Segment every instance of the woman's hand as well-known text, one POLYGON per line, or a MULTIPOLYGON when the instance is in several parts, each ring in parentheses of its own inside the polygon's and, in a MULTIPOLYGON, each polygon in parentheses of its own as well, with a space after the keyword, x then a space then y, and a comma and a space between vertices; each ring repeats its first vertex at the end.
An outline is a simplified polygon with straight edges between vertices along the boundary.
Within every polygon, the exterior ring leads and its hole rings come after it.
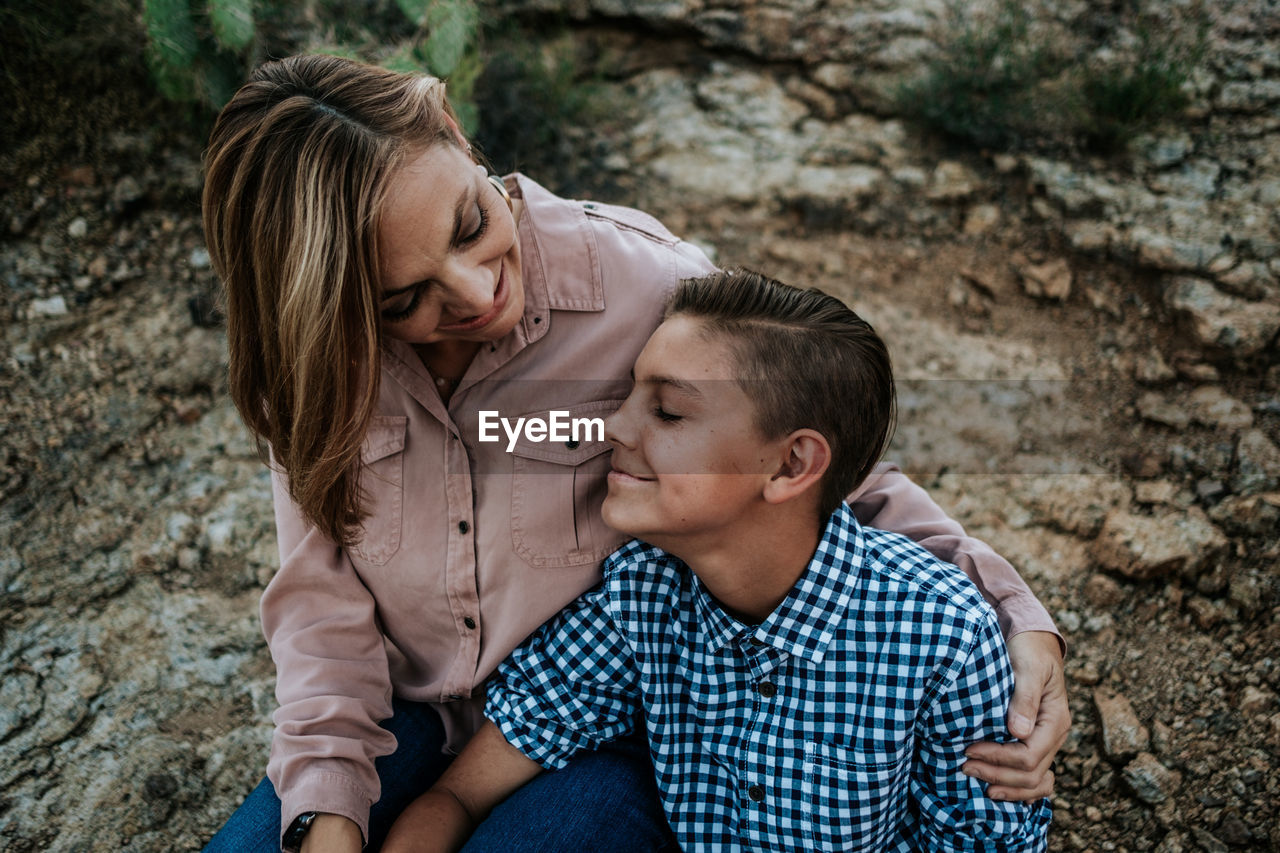
POLYGON ((1014 692, 1007 718, 1008 729, 1019 741, 1005 744, 984 742, 972 745, 965 752, 969 759, 963 766, 963 772, 989 782, 988 797, 999 800, 1032 800, 1051 795, 1055 778, 1050 767, 1070 728, 1071 717, 1067 699, 1061 648, 1056 634, 1040 631, 1027 631, 1015 635, 1006 642, 1015 679, 1014 692))
POLYGON ((349 819, 338 815, 321 813, 317 815, 300 848, 301 853, 360 853, 363 846, 363 837, 358 825, 349 819))

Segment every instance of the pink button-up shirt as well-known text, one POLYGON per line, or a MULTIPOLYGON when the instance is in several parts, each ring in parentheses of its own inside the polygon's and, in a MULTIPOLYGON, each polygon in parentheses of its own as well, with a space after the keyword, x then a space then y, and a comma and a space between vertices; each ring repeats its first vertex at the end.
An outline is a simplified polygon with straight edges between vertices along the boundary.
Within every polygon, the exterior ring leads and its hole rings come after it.
MULTIPOLYGON (((525 202, 519 226, 525 299, 524 318, 509 335, 479 352, 446 405, 411 346, 391 339, 384 342, 378 410, 364 445, 361 481, 371 513, 358 545, 341 549, 302 519, 279 472, 274 480, 281 567, 261 599, 264 631, 277 667, 278 712, 268 773, 281 799, 284 827, 305 810, 349 816, 367 836, 368 811, 380 791, 372 760, 395 749, 394 738, 376 724, 391 715, 391 694, 433 705, 441 714, 452 749, 461 746, 479 724, 484 679, 527 634, 599 580, 601 560, 626 539, 603 524, 600 512, 609 466, 608 445, 598 433, 561 441, 517 439, 513 447, 500 427, 495 442, 480 441, 482 411, 492 418, 542 417, 559 410, 569 419, 605 417, 627 396, 633 362, 659 320, 665 298, 681 278, 709 273, 714 267, 698 249, 672 236, 658 221, 633 209, 559 199, 523 175, 507 178, 508 189, 525 202)), ((893 466, 880 465, 850 502, 860 522, 907 535, 966 570, 997 609, 1006 636, 1025 630, 1055 630, 1048 615, 1008 563, 964 531, 893 466)))

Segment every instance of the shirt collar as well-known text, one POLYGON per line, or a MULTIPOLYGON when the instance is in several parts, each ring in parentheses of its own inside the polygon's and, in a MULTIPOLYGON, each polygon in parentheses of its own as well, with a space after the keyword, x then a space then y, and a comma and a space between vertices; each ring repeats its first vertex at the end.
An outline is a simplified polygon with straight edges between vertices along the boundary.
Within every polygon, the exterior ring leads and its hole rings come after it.
POLYGON ((714 653, 735 639, 745 636, 752 641, 820 664, 839 624, 845 618, 854 594, 865 549, 863 531, 848 506, 842 502, 829 519, 815 552, 804 572, 783 602, 758 626, 747 626, 725 613, 715 603, 695 576, 697 616, 707 639, 708 650, 714 653))

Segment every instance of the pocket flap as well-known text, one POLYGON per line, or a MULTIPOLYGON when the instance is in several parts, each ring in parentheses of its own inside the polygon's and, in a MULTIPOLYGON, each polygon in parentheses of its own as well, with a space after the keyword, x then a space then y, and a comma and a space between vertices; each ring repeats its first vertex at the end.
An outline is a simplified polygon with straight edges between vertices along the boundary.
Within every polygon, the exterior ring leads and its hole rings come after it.
MULTIPOLYGON (((609 450, 611 445, 603 439, 603 425, 581 422, 605 418, 620 407, 622 400, 604 400, 534 412, 506 418, 512 425, 521 417, 527 419, 511 452, 518 457, 569 466, 576 466, 609 450), (546 425, 542 441, 528 438, 526 427, 534 418, 546 425), (576 420, 577 440, 573 438, 576 420)), ((503 442, 508 439, 503 431, 503 442)))
POLYGON ((361 451, 362 463, 368 464, 404 450, 408 420, 407 416, 389 416, 375 415, 371 419, 361 451))

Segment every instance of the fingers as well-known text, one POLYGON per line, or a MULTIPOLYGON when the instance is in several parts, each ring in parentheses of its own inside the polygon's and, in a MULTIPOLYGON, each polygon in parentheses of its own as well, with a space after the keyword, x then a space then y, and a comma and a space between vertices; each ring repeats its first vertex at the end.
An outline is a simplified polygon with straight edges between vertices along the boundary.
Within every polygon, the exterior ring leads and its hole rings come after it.
POLYGON ((1054 776, 1050 769, 1054 758, 1065 741, 1070 729, 1070 712, 1063 679, 1054 672, 1038 701, 1037 718, 1029 736, 1020 741, 1007 743, 984 742, 972 745, 966 750, 967 761, 961 769, 965 774, 981 779, 989 784, 988 795, 994 799, 1015 800, 1034 800, 1049 794, 1053 790, 1054 776))
POLYGON ((1020 679, 1015 681, 1015 688, 1006 719, 1006 724, 1010 732, 1017 738, 1025 741, 1032 737, 1039 711, 1044 683, 1032 684, 1029 679, 1020 679))
POLYGON ((1040 785, 1029 788, 1012 787, 1000 785, 990 785, 987 790, 987 795, 992 799, 1004 801, 1032 801, 1051 796, 1054 790, 1055 776, 1050 770, 1042 777, 1040 785))

